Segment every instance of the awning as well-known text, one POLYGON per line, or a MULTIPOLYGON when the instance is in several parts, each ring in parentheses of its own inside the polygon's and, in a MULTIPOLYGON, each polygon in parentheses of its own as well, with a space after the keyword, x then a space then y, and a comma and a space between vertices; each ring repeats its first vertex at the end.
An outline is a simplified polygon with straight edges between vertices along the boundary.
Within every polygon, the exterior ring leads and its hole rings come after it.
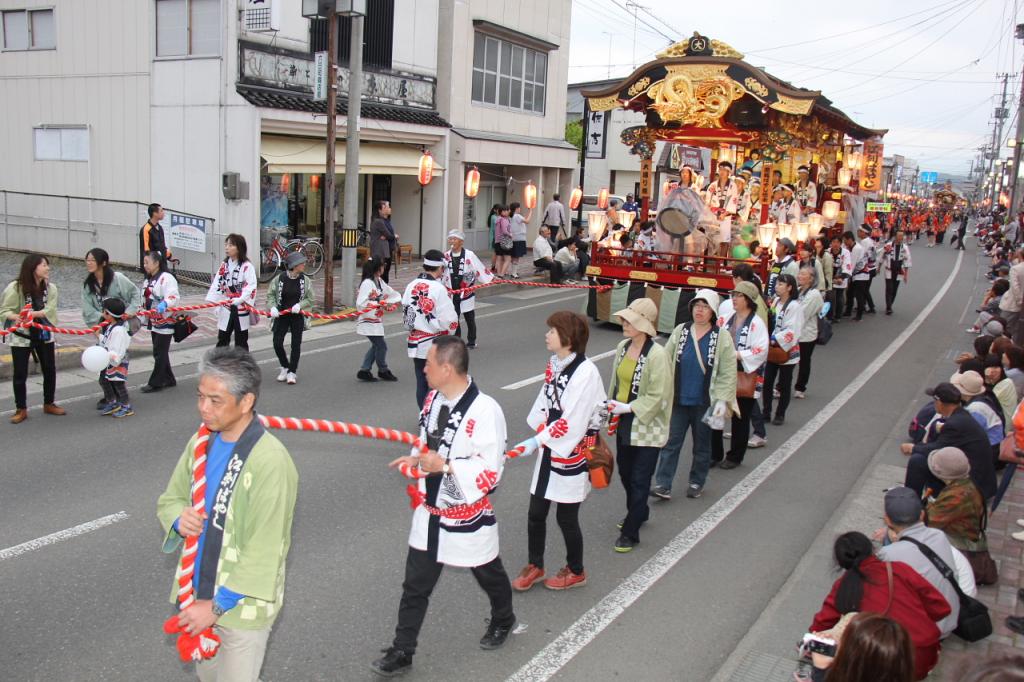
MULTIPOLYGON (((314 174, 323 173, 325 169, 326 140, 318 139, 263 135, 261 139, 260 155, 268 164, 264 171, 271 173, 301 173, 314 174)), ((361 143, 359 153, 360 174, 389 175, 417 175, 421 151, 412 145, 381 143, 361 143)), ((336 143, 335 156, 335 169, 337 173, 345 173, 345 140, 336 143)), ((443 175, 443 168, 435 157, 434 175, 443 175)))

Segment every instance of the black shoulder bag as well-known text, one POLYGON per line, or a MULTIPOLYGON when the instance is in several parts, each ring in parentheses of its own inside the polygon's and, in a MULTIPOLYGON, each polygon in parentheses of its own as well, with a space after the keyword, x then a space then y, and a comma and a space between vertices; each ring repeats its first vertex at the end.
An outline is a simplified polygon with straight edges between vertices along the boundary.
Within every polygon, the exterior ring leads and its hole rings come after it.
POLYGON ((965 594, 961 589, 958 583, 954 572, 933 550, 923 543, 908 537, 899 538, 912 543, 922 552, 951 584, 959 596, 960 608, 955 634, 967 642, 975 642, 985 638, 992 634, 993 627, 987 606, 980 601, 965 594))

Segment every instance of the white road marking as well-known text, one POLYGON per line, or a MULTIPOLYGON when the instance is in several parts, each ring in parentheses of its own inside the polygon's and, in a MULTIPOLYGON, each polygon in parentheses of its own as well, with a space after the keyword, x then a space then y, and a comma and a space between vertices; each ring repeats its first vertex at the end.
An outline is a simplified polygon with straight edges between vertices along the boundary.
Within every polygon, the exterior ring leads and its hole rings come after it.
POLYGON ((0 562, 35 550, 97 530, 128 518, 129 516, 124 510, 116 513, 63 530, 1 550, 0 551, 0 562))
MULTIPOLYGON (((502 387, 502 390, 515 390, 531 384, 543 381, 545 374, 539 374, 507 385, 502 387)), ((602 359, 615 355, 616 349, 612 349, 612 350, 589 357, 590 360, 595 362, 602 359)))
MULTIPOLYGON (((497 310, 475 316, 478 320, 548 305, 577 297, 579 290, 573 290, 573 293, 562 298, 510 308, 497 310)), ((361 337, 357 340, 311 349, 303 349, 302 356, 307 356, 336 350, 357 345, 363 345, 367 342, 361 337)), ((64 405, 93 400, 103 397, 102 391, 66 398, 59 398, 59 404, 64 405)), ((197 371, 189 374, 175 376, 178 381, 184 381, 199 377, 197 371)), ((276 356, 272 356, 256 361, 260 366, 278 362, 276 356)), ((403 329, 389 334, 385 334, 385 338, 405 337, 408 333, 403 329)), ((253 348, 253 353, 271 350, 271 345, 260 348, 253 348)), ((0 411, 0 416, 9 416, 13 414, 14 410, 0 411)), ((129 390, 136 391, 146 382, 129 387, 129 390)), ((354 333, 355 326, 352 322, 352 332, 339 332, 339 336, 354 333)), ((145 369, 134 376, 148 374, 149 369, 145 369)), ((194 360, 189 360, 182 364, 190 364, 198 361, 198 357, 194 360)), ((189 348, 178 353, 186 353, 197 349, 189 348)), ((33 391, 33 398, 38 397, 38 392, 33 391)), ((33 405, 31 409, 37 409, 40 405, 33 405)))
POLYGON ((551 678, 589 643, 672 568, 734 511, 766 480, 794 454, 866 384, 892 357, 921 325, 949 290, 961 265, 964 252, 958 252, 956 264, 945 283, 926 307, 867 367, 818 413, 719 500, 554 640, 509 678, 509 682, 543 682, 551 678))

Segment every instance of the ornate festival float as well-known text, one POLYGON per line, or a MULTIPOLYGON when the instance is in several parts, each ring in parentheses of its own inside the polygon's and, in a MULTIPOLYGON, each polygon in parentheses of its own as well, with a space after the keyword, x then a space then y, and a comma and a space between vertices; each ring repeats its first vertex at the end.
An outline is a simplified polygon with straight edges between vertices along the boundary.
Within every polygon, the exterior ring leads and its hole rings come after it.
MULTIPOLYGON (((645 125, 624 129, 620 138, 640 160, 640 195, 643 201, 638 214, 602 210, 589 212, 585 219, 592 242, 590 264, 585 274, 599 283, 615 283, 610 291, 591 291, 586 309, 591 318, 614 322, 612 314, 640 296, 651 298, 659 307, 659 331, 666 332, 688 318, 688 303, 696 288, 732 289, 732 270, 739 262, 749 262, 764 280, 778 239, 787 238, 802 247, 820 234, 835 234, 864 220, 864 201, 880 191, 883 158, 882 137, 887 131, 861 127, 818 91, 795 87, 742 60, 744 56, 724 43, 695 33, 691 38, 673 45, 616 85, 584 92, 586 122, 591 113, 623 109, 645 114, 645 125), (671 145, 710 150, 710 166, 705 169, 685 165, 659 188, 656 213, 652 208, 655 153, 671 145), (655 222, 643 234, 648 244, 623 246, 620 236, 636 219, 655 222)), ((607 210, 607 191, 600 192, 598 207, 607 210)))

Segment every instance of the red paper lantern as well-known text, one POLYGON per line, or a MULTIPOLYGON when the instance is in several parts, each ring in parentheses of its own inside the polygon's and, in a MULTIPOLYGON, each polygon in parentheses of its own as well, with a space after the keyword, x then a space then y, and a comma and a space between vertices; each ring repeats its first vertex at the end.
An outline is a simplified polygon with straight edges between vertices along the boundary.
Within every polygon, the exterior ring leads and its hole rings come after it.
POLYGON ((572 192, 570 198, 570 209, 574 210, 578 209, 582 199, 583 191, 581 187, 576 187, 572 192))
POLYGON ((312 175, 310 178, 310 185, 313 190, 319 191, 320 185, 321 180, 319 175, 312 175))
POLYGON ((423 187, 431 182, 433 173, 433 165, 434 163, 432 155, 428 151, 424 151, 419 161, 418 170, 418 181, 423 187))
POLYGON ((598 208, 603 210, 608 207, 609 197, 609 190, 606 188, 602 188, 599 192, 598 196, 597 203, 598 208))
POLYGON ((523 193, 523 203, 527 209, 532 209, 536 207, 537 191, 536 185, 535 185, 530 181, 524 186, 523 193))
POLYGON ((280 190, 285 193, 289 192, 290 186, 290 182, 291 174, 284 174, 281 179, 280 184, 280 190))
POLYGON ((474 167, 467 172, 465 183, 465 192, 466 196, 472 198, 477 196, 479 190, 480 176, 479 170, 475 167, 474 167))

